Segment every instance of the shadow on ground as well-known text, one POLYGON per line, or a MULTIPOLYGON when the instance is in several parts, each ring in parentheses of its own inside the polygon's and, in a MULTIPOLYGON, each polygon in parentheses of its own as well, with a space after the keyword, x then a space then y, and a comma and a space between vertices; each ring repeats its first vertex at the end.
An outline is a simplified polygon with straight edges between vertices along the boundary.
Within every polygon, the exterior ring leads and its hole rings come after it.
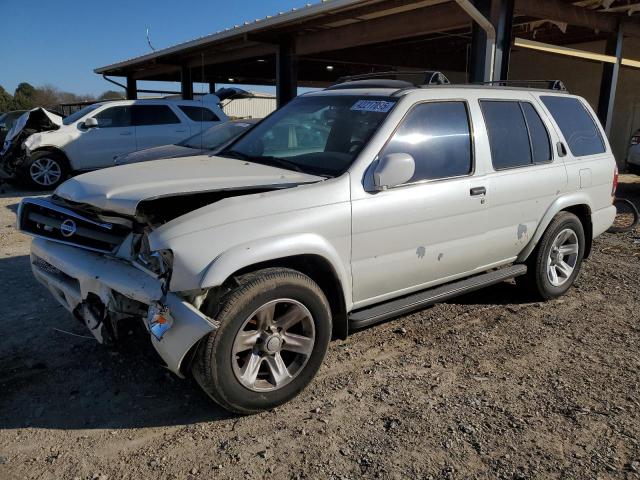
POLYGON ((3 320, 0 329, 0 429, 35 427, 58 429, 133 428, 189 424, 230 418, 229 414, 207 397, 191 379, 180 379, 166 370, 137 323, 126 329, 122 348, 110 350, 97 343, 86 328, 55 302, 45 288, 39 285, 31 275, 27 256, 0 259, 0 281, 5 289, 0 314, 3 320))

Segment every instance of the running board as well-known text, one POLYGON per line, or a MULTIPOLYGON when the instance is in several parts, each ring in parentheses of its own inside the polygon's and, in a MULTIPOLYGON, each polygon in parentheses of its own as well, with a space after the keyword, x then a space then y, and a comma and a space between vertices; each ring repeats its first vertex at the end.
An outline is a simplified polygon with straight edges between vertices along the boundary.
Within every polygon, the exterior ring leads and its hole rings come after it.
POLYGON ((526 274, 528 266, 521 264, 511 266, 426 290, 400 298, 352 312, 349 316, 349 329, 356 329, 362 328, 437 303, 445 301, 457 296, 464 294, 519 276, 526 274))

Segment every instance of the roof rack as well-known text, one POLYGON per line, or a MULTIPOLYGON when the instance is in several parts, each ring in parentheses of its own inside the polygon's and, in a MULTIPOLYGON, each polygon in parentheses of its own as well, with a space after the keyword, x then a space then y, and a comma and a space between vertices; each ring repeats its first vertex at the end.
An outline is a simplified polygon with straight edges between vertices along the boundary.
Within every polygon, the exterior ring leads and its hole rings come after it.
POLYGON ((337 83, 327 89, 331 90, 353 88, 399 88, 416 87, 426 85, 446 85, 450 84, 448 78, 442 73, 438 71, 387 71, 383 72, 374 72, 365 74, 349 76, 345 76, 338 79, 337 83))
POLYGON ((497 81, 482 82, 483 85, 497 86, 512 87, 529 88, 544 89, 567 92, 568 91, 564 83, 560 80, 495 80, 497 81))

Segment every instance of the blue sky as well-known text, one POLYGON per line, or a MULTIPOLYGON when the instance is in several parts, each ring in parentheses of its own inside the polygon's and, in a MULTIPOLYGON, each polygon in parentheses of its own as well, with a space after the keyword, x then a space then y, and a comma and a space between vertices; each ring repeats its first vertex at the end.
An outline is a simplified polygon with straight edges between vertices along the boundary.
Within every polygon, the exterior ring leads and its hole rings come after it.
POLYGON ((242 23, 305 5, 305 0, 112 0, 108 2, 71 0, 36 0, 28 3, 23 0, 0 0, 0 85, 12 93, 19 82, 26 81, 35 86, 50 84, 63 90, 81 94, 98 94, 114 87, 93 72, 94 68, 149 52, 145 32, 148 26, 153 46, 158 49, 242 23))

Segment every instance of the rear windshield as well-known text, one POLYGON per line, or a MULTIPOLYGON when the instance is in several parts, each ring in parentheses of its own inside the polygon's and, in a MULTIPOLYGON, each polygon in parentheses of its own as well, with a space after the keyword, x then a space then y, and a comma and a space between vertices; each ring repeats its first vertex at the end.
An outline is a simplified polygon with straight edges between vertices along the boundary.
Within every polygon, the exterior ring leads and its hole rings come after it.
POLYGON ((220 153, 220 155, 261 163, 317 175, 332 177, 339 175, 348 169, 356 157, 396 104, 397 99, 390 97, 331 96, 324 95, 297 98, 261 122, 220 153))
POLYGON ((606 149, 605 144, 598 128, 592 116, 587 110, 580 100, 571 97, 549 96, 540 96, 542 101, 551 113, 562 132, 572 154, 576 157, 605 153, 606 149))

